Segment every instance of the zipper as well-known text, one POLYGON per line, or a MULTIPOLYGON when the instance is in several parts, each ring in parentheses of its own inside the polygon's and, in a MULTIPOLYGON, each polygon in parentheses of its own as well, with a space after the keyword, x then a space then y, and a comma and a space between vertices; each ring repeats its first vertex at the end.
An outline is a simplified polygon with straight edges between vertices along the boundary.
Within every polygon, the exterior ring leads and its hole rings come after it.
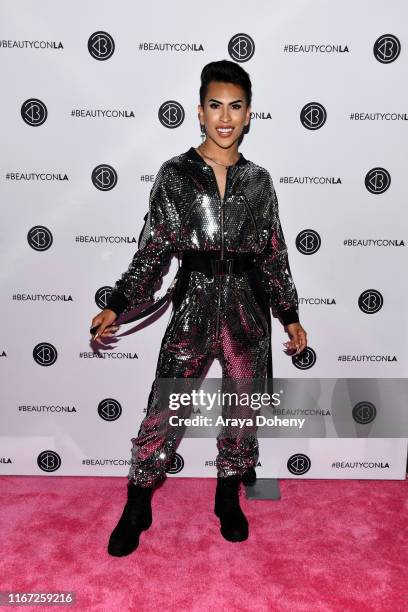
MULTIPOLYGON (((221 252, 220 259, 223 260, 224 258, 224 206, 228 191, 230 168, 231 167, 227 167, 226 178, 226 182, 224 196, 222 200, 218 185, 214 171, 212 166, 210 166, 214 179, 219 200, 220 206, 220 223, 221 245, 221 252)), ((219 335, 220 308, 221 298, 221 290, 222 278, 221 274, 218 278, 218 288, 217 311, 216 326, 215 339, 217 342, 219 335)))

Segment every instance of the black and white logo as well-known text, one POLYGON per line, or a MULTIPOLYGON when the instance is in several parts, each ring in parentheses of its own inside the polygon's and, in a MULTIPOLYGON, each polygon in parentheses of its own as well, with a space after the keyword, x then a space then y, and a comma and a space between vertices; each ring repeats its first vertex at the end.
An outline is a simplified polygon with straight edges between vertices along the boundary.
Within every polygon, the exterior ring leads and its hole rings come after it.
POLYGON ((368 401, 360 401, 353 407, 352 412, 353 419, 360 424, 367 424, 372 422, 376 417, 377 411, 375 405, 368 401))
POLYGON ((230 56, 234 61, 241 62, 245 62, 252 58, 254 54, 255 50, 255 45, 254 41, 248 34, 242 33, 238 33, 231 38, 228 44, 228 52, 230 56))
POLYGON ((372 169, 368 171, 365 177, 365 185, 368 191, 374 194, 380 194, 385 192, 389 187, 391 183, 391 178, 389 172, 383 168, 378 167, 372 169))
POLYGON ((163 103, 160 107, 158 111, 158 117, 160 122, 163 126, 171 129, 179 127, 183 122, 185 117, 185 113, 182 106, 178 101, 170 100, 163 103))
POLYGON ((93 170, 92 175, 92 182, 96 188, 102 191, 108 191, 112 189, 116 186, 118 178, 115 169, 111 166, 107 164, 100 164, 93 170))
POLYGON ((88 50, 90 54, 94 59, 102 61, 109 59, 113 55, 115 48, 114 40, 111 35, 106 32, 102 31, 98 31, 93 33, 88 40, 88 50))
POLYGON ((53 241, 53 237, 51 231, 47 228, 43 226, 34 226, 28 231, 27 238, 28 243, 30 247, 37 251, 44 251, 50 248, 53 241))
POLYGON ((31 126, 40 126, 46 121, 48 113, 45 104, 39 99, 32 98, 27 100, 22 104, 21 109, 21 115, 25 123, 31 126))
POLYGON ((33 350, 33 355, 34 361, 38 364, 42 366, 51 366, 56 362, 57 358, 57 351, 55 347, 49 343, 43 342, 36 345, 33 350))
POLYGON ((175 453, 169 465, 166 469, 166 472, 170 474, 175 474, 179 472, 183 469, 184 465, 184 460, 182 456, 178 453, 175 453))
POLYGON ((358 306, 364 313, 369 314, 373 314, 378 312, 382 308, 383 304, 383 297, 381 293, 377 290, 373 289, 368 289, 361 293, 358 299, 358 306))
POLYGON ((309 229, 305 229, 298 234, 295 242, 296 246, 300 253, 307 255, 311 255, 317 252, 321 245, 321 239, 319 234, 315 230, 309 229))
POLYGON ((42 471, 47 472, 53 472, 59 469, 61 465, 61 459, 59 455, 55 451, 49 450, 45 450, 40 453, 37 458, 37 464, 42 471))
POLYGON ((112 292, 112 287, 108 286, 104 286, 104 287, 99 288, 95 294, 95 300, 96 304, 99 308, 103 310, 106 306, 112 292))
POLYGON ((303 107, 300 113, 300 118, 302 125, 306 128, 310 130, 314 130, 318 129, 322 127, 326 121, 327 115, 325 108, 320 103, 316 102, 310 102, 303 107))
POLYGON ((98 413, 101 418, 106 421, 115 421, 121 416, 122 412, 121 404, 117 400, 110 398, 106 398, 99 403, 98 408, 98 413))
POLYGON ((298 453, 293 455, 288 459, 287 464, 288 471, 292 474, 297 475, 302 475, 309 471, 311 465, 311 461, 309 457, 304 454, 298 453))
POLYGON ((386 34, 379 37, 375 42, 373 48, 373 52, 376 59, 380 62, 386 64, 390 63, 396 60, 400 54, 401 46, 400 42, 396 36, 391 34, 386 34))
POLYGON ((292 356, 292 362, 294 366, 301 370, 305 370, 309 369, 315 365, 316 361, 316 353, 311 347, 307 346, 302 352, 297 355, 292 356))

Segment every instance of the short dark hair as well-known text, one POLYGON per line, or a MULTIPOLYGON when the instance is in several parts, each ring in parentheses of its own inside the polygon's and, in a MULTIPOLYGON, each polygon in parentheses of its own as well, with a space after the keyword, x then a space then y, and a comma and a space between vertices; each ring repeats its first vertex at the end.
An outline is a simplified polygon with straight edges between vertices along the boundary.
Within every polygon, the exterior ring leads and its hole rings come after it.
POLYGON ((200 99, 200 103, 203 107, 209 84, 212 81, 232 83, 241 86, 244 90, 248 107, 251 103, 252 97, 252 84, 248 73, 238 64, 234 62, 226 60, 217 61, 211 62, 205 65, 201 73, 201 84, 199 93, 200 99))

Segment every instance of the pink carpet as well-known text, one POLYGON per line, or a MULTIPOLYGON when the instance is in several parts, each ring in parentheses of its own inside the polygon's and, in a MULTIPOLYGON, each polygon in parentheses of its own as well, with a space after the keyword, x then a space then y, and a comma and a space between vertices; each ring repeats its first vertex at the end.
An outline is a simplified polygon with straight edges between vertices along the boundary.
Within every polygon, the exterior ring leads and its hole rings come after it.
POLYGON ((297 612, 366 611, 395 612, 408 610, 408 511, 408 481, 338 480, 280 480, 282 499, 278 501, 253 501, 241 496, 241 504, 249 520, 250 538, 241 544, 224 541, 219 531, 218 520, 213 513, 214 479, 169 478, 153 495, 153 524, 148 531, 142 533, 139 548, 126 558, 112 558, 106 552, 107 540, 121 513, 126 497, 126 478, 44 477, 3 477, 1 481, 1 550, 0 591, 76 591, 77 605, 45 607, 24 606, 23 610, 66 610, 123 612, 130 611, 199 612, 216 611, 297 612))

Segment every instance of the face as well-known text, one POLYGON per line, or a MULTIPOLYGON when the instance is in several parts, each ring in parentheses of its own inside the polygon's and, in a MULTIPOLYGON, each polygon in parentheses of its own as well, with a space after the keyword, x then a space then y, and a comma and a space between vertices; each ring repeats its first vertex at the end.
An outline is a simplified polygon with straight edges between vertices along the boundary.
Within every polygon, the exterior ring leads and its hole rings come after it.
POLYGON ((240 138, 245 126, 249 124, 250 118, 251 107, 246 105, 245 91, 241 86, 229 83, 210 81, 204 102, 204 106, 198 105, 198 110, 200 117, 200 123, 205 125, 208 139, 212 140, 215 144, 225 149, 229 148, 240 138))

